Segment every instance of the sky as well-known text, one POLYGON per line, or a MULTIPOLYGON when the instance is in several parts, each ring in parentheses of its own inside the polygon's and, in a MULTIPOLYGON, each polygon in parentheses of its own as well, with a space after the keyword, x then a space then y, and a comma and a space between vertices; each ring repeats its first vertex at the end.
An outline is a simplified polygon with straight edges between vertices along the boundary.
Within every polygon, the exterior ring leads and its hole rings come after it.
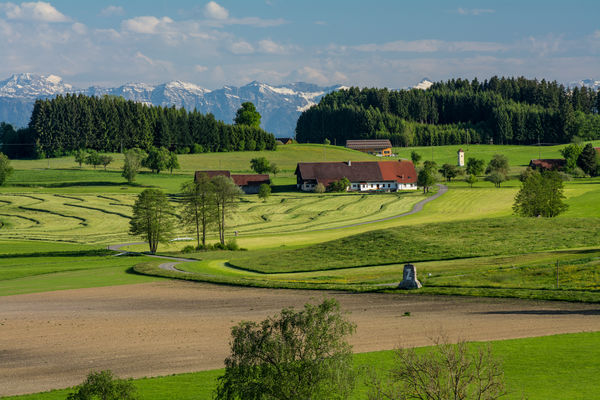
POLYGON ((191 82, 209 89, 230 85, 240 86, 255 80, 275 85, 300 81, 326 85, 342 84, 348 86, 402 88, 416 84, 425 77, 435 81, 457 78, 484 79, 494 76, 522 76, 566 83, 588 78, 600 80, 600 0, 553 1, 513 0, 494 1, 406 0, 236 0, 200 1, 181 0, 159 1, 54 0, 49 2, 0 2, 0 80, 16 73, 56 74, 75 87, 116 86, 129 82, 161 83, 174 80, 191 82))

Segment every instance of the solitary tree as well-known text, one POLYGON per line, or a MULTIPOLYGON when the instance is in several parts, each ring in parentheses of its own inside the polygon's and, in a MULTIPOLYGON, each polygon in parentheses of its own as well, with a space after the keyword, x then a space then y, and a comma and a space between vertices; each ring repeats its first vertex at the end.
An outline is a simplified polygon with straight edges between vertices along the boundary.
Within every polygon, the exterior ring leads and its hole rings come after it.
POLYGON ((138 399, 136 393, 136 389, 131 380, 123 380, 116 378, 110 370, 98 372, 91 372, 86 379, 81 385, 75 387, 76 390, 68 395, 67 400, 134 400, 138 399))
POLYGON ((493 400, 498 399, 505 394, 503 373, 500 363, 494 356, 489 345, 485 346, 480 345, 474 350, 470 350, 466 342, 462 341, 456 344, 451 344, 443 338, 435 341, 436 346, 422 352, 418 352, 411 348, 407 349, 401 348, 396 350, 394 362, 392 368, 387 372, 385 377, 380 377, 372 370, 367 383, 370 388, 369 400, 399 400, 412 399, 427 400, 450 399, 462 400, 471 399, 480 399, 493 400))
POLYGON ((566 162, 565 169, 568 172, 572 172, 577 166, 577 161, 582 151, 581 146, 575 143, 572 143, 560 150, 561 155, 565 158, 566 162))
POLYGON ((85 158, 85 163, 88 165, 92 165, 96 170, 96 167, 102 163, 100 154, 97 151, 93 150, 89 150, 85 158))
POLYGON ((212 224, 216 221, 216 209, 215 192, 214 187, 210 179, 206 174, 202 173, 194 181, 183 184, 181 189, 182 193, 182 210, 181 215, 183 223, 189 226, 193 226, 195 230, 197 239, 197 246, 200 247, 200 237, 202 242, 202 248, 206 248, 206 239, 207 231, 212 224))
POLYGON ((507 179, 506 175, 498 171, 492 171, 486 176, 485 180, 492 182, 495 186, 495 187, 499 188, 502 182, 506 181, 507 179))
POLYGON ((516 195, 513 209, 516 214, 527 217, 535 217, 539 216, 546 217, 554 217, 565 211, 568 206, 562 201, 565 197, 563 193, 563 182, 558 172, 554 171, 548 171, 541 173, 534 171, 524 181, 520 190, 516 195))
POLYGON ((113 161, 113 157, 108 155, 100 155, 99 158, 100 164, 103 165, 104 169, 105 171, 107 166, 108 165, 113 161))
POLYGON ((78 163, 80 168, 81 168, 83 163, 85 163, 86 155, 87 155, 86 151, 82 149, 78 149, 75 153, 74 158, 75 162, 78 163))
POLYGON ((169 151, 164 147, 157 148, 153 146, 149 151, 147 157, 143 160, 142 165, 147 168, 158 174, 163 170, 167 169, 170 157, 169 151))
POLYGON ((422 158, 422 157, 420 154, 413 150, 411 153, 411 159, 414 165, 417 166, 419 162, 422 158))
POLYGON ((279 167, 274 163, 270 163, 270 170, 269 172, 276 176, 280 171, 279 167))
POLYGON ((173 169, 178 169, 181 167, 180 166, 177 155, 175 152, 170 152, 166 164, 166 168, 169 169, 170 173, 172 174, 173 169))
POLYGON ((594 148, 591 143, 588 143, 582 150, 577 160, 577 165, 587 174, 591 176, 596 176, 598 173, 598 156, 597 152, 594 148))
POLYGON ((4 185, 4 182, 5 184, 7 178, 13 173, 13 168, 10 164, 10 160, 9 159, 5 154, 1 153, 0 154, 0 185, 4 185))
POLYGON ((280 314, 266 319, 260 323, 244 321, 232 328, 231 355, 225 359, 225 373, 219 379, 216 395, 217 400, 247 399, 252 400, 270 399, 285 400, 310 399, 347 399, 354 386, 355 376, 353 369, 351 346, 347 342, 347 337, 354 332, 355 326, 344 317, 336 300, 329 299, 318 305, 306 304, 303 310, 283 309, 280 314))
POLYGON ((225 245, 225 224, 226 216, 232 212, 237 206, 237 202, 241 194, 241 189, 235 184, 231 178, 223 176, 216 176, 211 180, 214 187, 216 209, 217 215, 217 222, 219 233, 219 237, 221 245, 225 245))
POLYGON ((498 172, 507 177, 509 170, 509 166, 507 157, 501 154, 495 154, 488 164, 485 173, 489 174, 493 172, 498 172))
POLYGON ((447 163, 443 164, 443 165, 439 171, 449 183, 453 178, 454 178, 459 175, 462 171, 456 166, 452 164, 447 163))
POLYGON ((252 102, 244 102, 241 106, 237 111, 235 116, 234 121, 236 125, 247 125, 259 128, 261 120, 261 115, 256 109, 252 102))
POLYGON ((467 174, 472 175, 482 175, 484 171, 485 167, 485 161, 482 159, 478 159, 471 157, 467 158, 466 169, 467 174))
POLYGON ((261 174, 269 173, 271 170, 271 165, 268 160, 264 157, 257 157, 259 158, 254 158, 250 160, 251 167, 256 173, 261 174))
POLYGON ((472 188, 473 186, 478 180, 477 176, 473 174, 471 174, 467 176, 465 180, 470 186, 472 188))
POLYGON ((169 203, 165 194, 160 189, 145 189, 138 197, 133 207, 133 217, 130 222, 130 234, 143 236, 149 244, 150 252, 155 255, 159 242, 167 242, 173 235, 174 224, 172 215, 173 209, 169 203))
POLYGON ((259 198, 263 199, 263 201, 266 201, 271 194, 271 188, 268 184, 264 183, 259 186, 259 190, 258 194, 259 198))
POLYGON ((428 192, 430 187, 435 183, 435 177, 433 172, 431 168, 423 168, 419 171, 417 179, 417 185, 423 188, 423 193, 427 193, 428 192))
POLYGON ((122 176, 127 179, 128 183, 131 183, 135 181, 135 178, 142 164, 142 162, 147 155, 144 151, 138 148, 134 148, 126 151, 125 154, 122 176))

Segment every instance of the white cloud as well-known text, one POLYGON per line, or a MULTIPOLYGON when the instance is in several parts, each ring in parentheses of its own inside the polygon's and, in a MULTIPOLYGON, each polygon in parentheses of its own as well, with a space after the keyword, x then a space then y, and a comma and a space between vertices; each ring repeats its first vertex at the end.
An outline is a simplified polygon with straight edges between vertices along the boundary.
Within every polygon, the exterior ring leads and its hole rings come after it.
POLYGON ((457 12, 462 15, 472 15, 476 16, 484 14, 488 14, 495 13, 495 10, 491 9, 472 9, 458 8, 457 12))
POLYGON ((397 41, 378 44, 373 43, 354 46, 353 49, 364 52, 405 52, 428 53, 445 51, 448 52, 495 52, 507 50, 508 46, 499 43, 489 42, 476 42, 464 41, 448 42, 440 40, 430 39, 432 40, 397 41))
POLYGON ((229 50, 234 54, 249 54, 254 52, 254 48, 251 44, 247 42, 242 40, 242 41, 235 42, 230 45, 229 50))
POLYGON ((24 2, 19 5, 9 2, 8 3, 0 4, 0 8, 3 9, 8 19, 23 20, 32 20, 46 22, 66 22, 70 19, 60 12, 48 2, 24 2))
POLYGON ((297 69, 290 74, 289 78, 295 81, 303 81, 312 83, 323 84, 327 84, 331 82, 326 76, 323 71, 309 66, 304 66, 304 67, 297 69))
POLYGON ((208 67, 203 65, 195 65, 194 70, 196 72, 200 73, 204 72, 208 70, 208 67))
POLYGON ((157 18, 153 16, 140 16, 134 18, 123 21, 122 24, 123 29, 136 33, 150 34, 157 33, 161 27, 172 23, 174 21, 168 17, 157 18))
POLYGON ((83 35, 87 33, 87 28, 84 24, 77 22, 76 22, 72 24, 72 28, 74 32, 80 35, 83 35))
POLYGON ((229 14, 228 10, 223 7, 214 1, 211 1, 205 5, 204 10, 204 15, 208 18, 220 20, 224 20, 228 18, 229 14))
POLYGON ((101 10, 100 15, 105 17, 116 16, 121 16, 125 14, 124 8, 121 6, 117 6, 111 5, 101 10))
POLYGON ((258 42, 258 48, 261 52, 271 54, 286 54, 289 52, 287 47, 283 45, 277 43, 269 39, 265 39, 258 42))

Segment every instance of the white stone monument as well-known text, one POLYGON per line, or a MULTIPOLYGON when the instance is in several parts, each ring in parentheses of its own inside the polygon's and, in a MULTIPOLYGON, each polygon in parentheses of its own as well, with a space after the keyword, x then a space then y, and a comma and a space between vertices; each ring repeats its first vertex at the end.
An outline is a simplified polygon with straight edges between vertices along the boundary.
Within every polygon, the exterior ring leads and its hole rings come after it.
POLYGON ((417 278, 416 267, 411 264, 405 264, 403 272, 403 278, 402 282, 398 286, 399 289, 417 289, 423 287, 417 278))

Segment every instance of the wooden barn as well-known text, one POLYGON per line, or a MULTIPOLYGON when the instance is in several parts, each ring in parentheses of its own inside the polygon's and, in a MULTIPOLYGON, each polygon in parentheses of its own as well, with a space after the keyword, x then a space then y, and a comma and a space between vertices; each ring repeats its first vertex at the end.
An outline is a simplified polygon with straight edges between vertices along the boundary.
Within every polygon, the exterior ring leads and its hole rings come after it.
POLYGON ((560 170, 564 168, 566 164, 566 159, 532 159, 529 164, 529 167, 540 171, 545 170, 560 170))
POLYGON ((247 194, 257 194, 261 184, 265 184, 270 185, 270 179, 268 174, 231 174, 230 171, 224 170, 215 170, 211 171, 196 171, 194 177, 196 182, 201 174, 206 174, 210 178, 217 176, 224 176, 232 179, 236 185, 242 189, 247 194))
POLYGON ((350 182, 349 191, 380 191, 417 190, 417 174, 412 161, 403 160, 401 161, 333 162, 320 162, 298 163, 295 173, 297 177, 297 188, 303 191, 313 191, 319 182, 327 188, 331 183, 346 177, 350 182))
POLYGON ((380 140, 346 140, 346 147, 352 149, 356 150, 373 155, 380 156, 388 157, 392 155, 392 146, 390 140, 386 139, 380 140))

